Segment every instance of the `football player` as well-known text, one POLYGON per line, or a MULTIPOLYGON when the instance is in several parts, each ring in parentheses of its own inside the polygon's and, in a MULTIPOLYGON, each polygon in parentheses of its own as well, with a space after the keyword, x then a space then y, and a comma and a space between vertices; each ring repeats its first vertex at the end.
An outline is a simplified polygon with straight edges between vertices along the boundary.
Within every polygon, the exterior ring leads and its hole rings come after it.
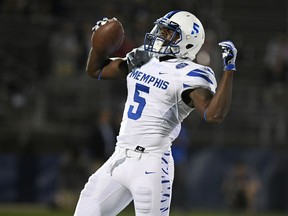
MULTIPOLYGON (((208 122, 217 123, 221 122, 229 111, 231 100, 233 75, 236 70, 235 62, 237 50, 231 41, 225 41, 218 44, 222 47, 222 57, 224 65, 224 71, 218 87, 213 70, 209 67, 198 64, 193 61, 204 42, 205 36, 204 28, 198 18, 186 11, 172 11, 157 20, 151 32, 146 34, 144 41, 144 45, 127 54, 126 58, 103 59, 103 56, 98 56, 96 50, 91 49, 87 62, 87 71, 91 78, 99 79, 127 79, 128 93, 120 129, 114 153, 89 179, 81 193, 75 212, 75 216, 95 216, 104 215, 111 216, 120 213, 133 199, 136 216, 153 215, 169 215, 174 169, 173 159, 170 148, 174 139, 178 136, 181 128, 181 122, 194 110, 208 122)), ((105 19, 96 23, 98 24, 92 30, 97 31, 98 27, 109 21, 105 19)))

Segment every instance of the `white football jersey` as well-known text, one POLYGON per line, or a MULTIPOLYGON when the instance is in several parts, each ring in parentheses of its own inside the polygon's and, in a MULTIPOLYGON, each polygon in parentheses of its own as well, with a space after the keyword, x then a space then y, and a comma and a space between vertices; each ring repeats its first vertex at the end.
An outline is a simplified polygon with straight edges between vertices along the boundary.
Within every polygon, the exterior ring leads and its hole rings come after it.
POLYGON ((129 149, 134 149, 138 146, 142 147, 148 152, 166 152, 170 147, 172 142, 179 134, 181 127, 181 123, 189 114, 193 109, 184 103, 181 96, 182 92, 189 89, 202 88, 209 89, 214 95, 217 85, 214 73, 211 68, 197 64, 189 60, 181 59, 172 59, 161 61, 154 56, 150 61, 141 67, 134 70, 127 75, 127 83, 128 93, 119 134, 117 138, 117 145, 129 149))

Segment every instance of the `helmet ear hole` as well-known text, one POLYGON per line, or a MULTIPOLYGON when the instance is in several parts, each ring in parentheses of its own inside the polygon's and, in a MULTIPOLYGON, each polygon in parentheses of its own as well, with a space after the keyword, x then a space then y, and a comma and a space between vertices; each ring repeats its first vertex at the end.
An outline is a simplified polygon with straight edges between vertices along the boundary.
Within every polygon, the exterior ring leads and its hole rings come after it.
POLYGON ((186 44, 186 49, 189 49, 193 47, 193 45, 192 44, 188 44, 187 46, 186 44))

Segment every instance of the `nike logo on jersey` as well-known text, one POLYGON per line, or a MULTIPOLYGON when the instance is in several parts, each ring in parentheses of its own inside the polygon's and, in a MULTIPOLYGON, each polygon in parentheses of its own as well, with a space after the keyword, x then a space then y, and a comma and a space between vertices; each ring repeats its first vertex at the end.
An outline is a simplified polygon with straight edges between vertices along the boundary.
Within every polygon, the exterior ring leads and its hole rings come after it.
POLYGON ((145 174, 153 174, 157 172, 150 172, 152 171, 148 172, 150 171, 145 171, 145 174))
POLYGON ((166 74, 168 73, 163 72, 159 72, 159 75, 166 74))

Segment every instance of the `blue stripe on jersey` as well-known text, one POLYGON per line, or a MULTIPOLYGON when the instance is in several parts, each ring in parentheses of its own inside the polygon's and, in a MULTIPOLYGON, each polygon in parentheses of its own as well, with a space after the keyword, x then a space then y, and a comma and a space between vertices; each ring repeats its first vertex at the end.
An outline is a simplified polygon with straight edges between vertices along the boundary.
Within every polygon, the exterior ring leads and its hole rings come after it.
POLYGON ((180 11, 181 10, 176 10, 172 11, 166 14, 164 17, 169 19, 176 13, 180 11))
POLYGON ((167 212, 167 214, 169 213, 169 209, 171 198, 171 186, 172 182, 170 181, 169 174, 170 170, 169 169, 169 162, 170 162, 169 158, 171 155, 170 151, 169 151, 165 153, 164 153, 162 157, 161 170, 162 168, 161 177, 161 198, 160 211, 163 212, 167 212))
POLYGON ((192 86, 184 83, 183 86, 183 88, 191 87, 192 86))
POLYGON ((168 163, 168 161, 162 157, 162 161, 164 161, 167 165, 168 163))
POLYGON ((214 74, 211 69, 207 68, 203 69, 205 70, 196 69, 194 70, 193 71, 206 74, 210 73, 210 74, 214 75, 214 74))
POLYGON ((166 208, 162 208, 160 209, 162 213, 163 212, 164 212, 168 210, 169 208, 167 206, 166 208))
POLYGON ((206 70, 214 76, 214 72, 209 68, 206 68, 206 70))
POLYGON ((212 84, 214 83, 205 75, 206 74, 207 74, 206 72, 198 69, 191 71, 186 75, 188 76, 199 77, 204 79, 208 82, 212 84), (202 74, 203 72, 204 74, 202 74))
POLYGON ((169 175, 167 174, 169 173, 162 168, 162 170, 165 174, 169 175))
POLYGON ((170 152, 167 152, 163 154, 166 156, 170 156, 170 152))

